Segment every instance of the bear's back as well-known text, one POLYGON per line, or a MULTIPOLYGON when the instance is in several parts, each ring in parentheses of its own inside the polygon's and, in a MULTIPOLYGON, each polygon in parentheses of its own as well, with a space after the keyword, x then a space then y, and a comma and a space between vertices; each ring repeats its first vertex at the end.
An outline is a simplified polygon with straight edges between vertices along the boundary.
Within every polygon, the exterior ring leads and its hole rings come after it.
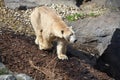
POLYGON ((46 21, 47 20, 50 18, 52 22, 53 19, 54 22, 58 22, 62 20, 60 16, 53 10, 47 7, 43 6, 41 7, 39 7, 39 11, 41 15, 41 18, 43 15, 44 18, 47 17, 46 21))

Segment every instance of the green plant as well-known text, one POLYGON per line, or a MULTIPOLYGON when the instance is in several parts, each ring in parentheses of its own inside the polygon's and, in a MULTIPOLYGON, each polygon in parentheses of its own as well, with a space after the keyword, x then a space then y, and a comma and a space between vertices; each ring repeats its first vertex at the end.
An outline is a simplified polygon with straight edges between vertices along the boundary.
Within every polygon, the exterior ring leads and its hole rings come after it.
POLYGON ((74 14, 73 14, 66 16, 66 19, 69 21, 74 21, 79 19, 80 18, 84 17, 86 15, 82 14, 76 13, 74 14))
POLYGON ((0 70, 0 75, 7 74, 9 73, 8 69, 4 68, 3 68, 1 69, 0 70))
POLYGON ((90 13, 86 14, 88 13, 84 14, 86 13, 77 13, 66 16, 66 19, 69 21, 75 21, 81 18, 82 19, 88 17, 96 17, 100 15, 100 14, 92 12, 90 13))

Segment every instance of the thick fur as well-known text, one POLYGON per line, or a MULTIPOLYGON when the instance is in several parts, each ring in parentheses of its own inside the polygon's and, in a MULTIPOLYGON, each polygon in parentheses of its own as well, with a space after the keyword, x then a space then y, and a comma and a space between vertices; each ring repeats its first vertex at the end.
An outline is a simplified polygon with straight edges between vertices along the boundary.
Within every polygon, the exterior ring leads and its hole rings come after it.
POLYGON ((57 46, 57 50, 58 58, 63 60, 64 59, 68 59, 68 58, 65 53, 66 53, 66 47, 68 42, 72 42, 72 43, 76 41, 75 34, 71 27, 68 27, 61 18, 61 17, 56 14, 53 10, 47 7, 43 6, 41 7, 36 7, 33 11, 30 16, 31 19, 31 23, 35 32, 36 38, 35 42, 38 46, 39 44, 39 49, 42 50, 46 50, 51 48, 52 47, 52 43, 51 42, 55 40, 58 42, 57 46))

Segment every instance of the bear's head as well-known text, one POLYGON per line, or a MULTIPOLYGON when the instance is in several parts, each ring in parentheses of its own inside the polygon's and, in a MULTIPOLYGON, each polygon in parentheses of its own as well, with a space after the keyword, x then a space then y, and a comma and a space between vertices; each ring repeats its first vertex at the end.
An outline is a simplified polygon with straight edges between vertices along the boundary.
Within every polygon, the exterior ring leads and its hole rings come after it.
POLYGON ((77 41, 75 33, 72 28, 72 26, 70 27, 65 28, 67 29, 61 30, 62 37, 67 41, 71 43, 75 43, 77 41))

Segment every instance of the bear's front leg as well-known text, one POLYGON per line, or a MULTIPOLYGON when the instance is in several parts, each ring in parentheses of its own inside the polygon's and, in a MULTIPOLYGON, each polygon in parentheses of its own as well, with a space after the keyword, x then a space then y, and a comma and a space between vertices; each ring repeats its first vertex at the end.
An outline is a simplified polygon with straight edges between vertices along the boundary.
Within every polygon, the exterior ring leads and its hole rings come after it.
POLYGON ((35 40, 35 44, 40 45, 40 42, 41 44, 43 40, 42 33, 43 30, 41 29, 42 30, 37 29, 39 30, 35 30, 36 39, 35 40))
POLYGON ((40 37, 36 36, 35 43, 37 45, 39 45, 39 38, 40 37))
POLYGON ((37 36, 35 40, 35 42, 39 47, 40 50, 42 50, 43 46, 43 38, 39 36, 37 36))
POLYGON ((62 41, 58 41, 57 48, 57 54, 58 58, 64 60, 64 59, 68 59, 67 55, 66 54, 66 48, 67 46, 65 42, 61 40, 62 41))

